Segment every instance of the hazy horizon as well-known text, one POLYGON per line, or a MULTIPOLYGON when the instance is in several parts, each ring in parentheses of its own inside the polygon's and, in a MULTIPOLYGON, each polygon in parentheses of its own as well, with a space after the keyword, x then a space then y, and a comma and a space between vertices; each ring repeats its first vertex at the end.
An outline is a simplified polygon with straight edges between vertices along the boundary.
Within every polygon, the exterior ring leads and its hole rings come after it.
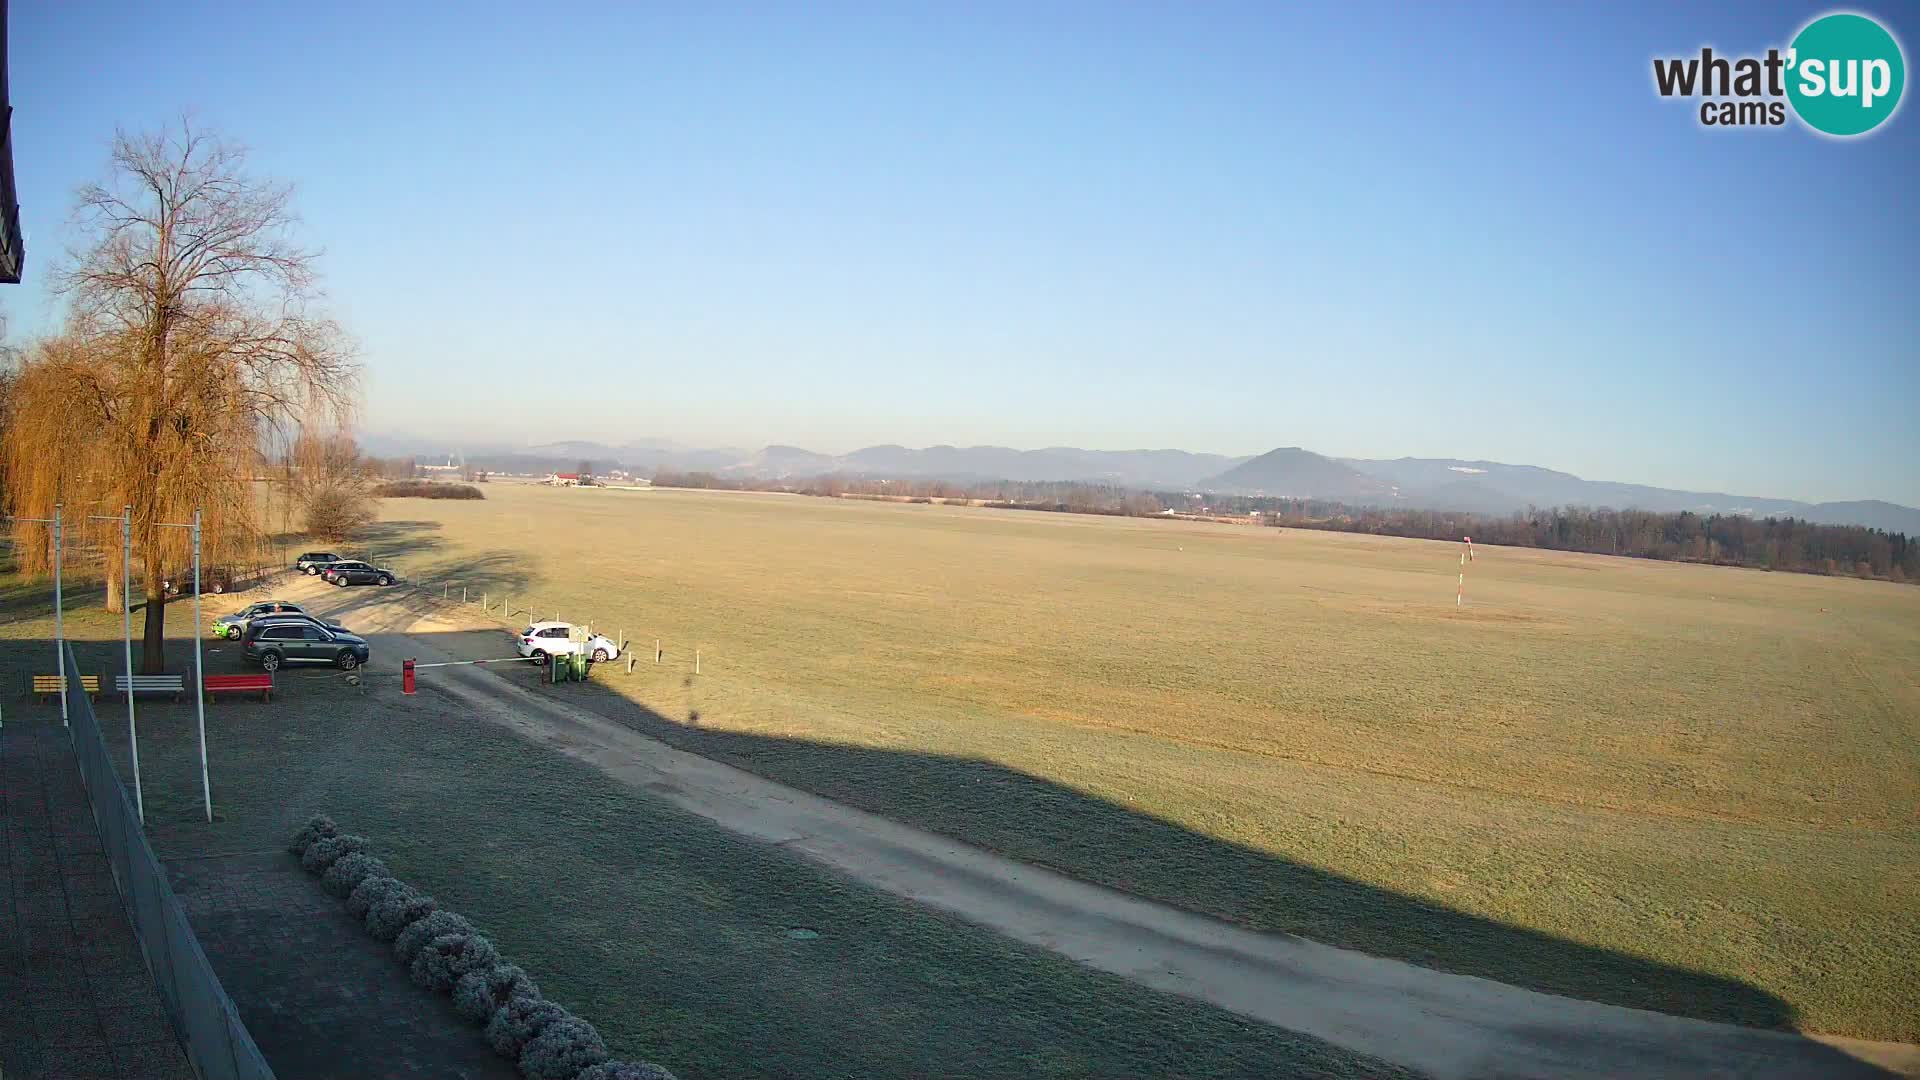
POLYGON ((1635 484, 1665 489, 1809 503, 1885 502, 1911 507, 1900 500, 1872 494, 1814 497, 1789 491, 1700 488, 1607 475, 1590 475, 1539 460, 1508 460, 1441 453, 1383 454, 1371 453, 1334 453, 1311 446, 1281 443, 1251 451, 1230 451, 1191 446, 1105 446, 1058 442, 1028 445, 928 440, 914 442, 888 441, 837 446, 813 445, 775 440, 741 443, 674 439, 642 435, 605 438, 570 437, 565 439, 514 442, 490 438, 463 442, 459 436, 436 436, 392 430, 363 430, 362 437, 374 447, 369 453, 386 455, 379 447, 396 443, 420 444, 419 449, 407 451, 418 457, 446 454, 521 453, 561 443, 594 443, 615 451, 625 448, 656 448, 685 452, 730 450, 748 456, 772 447, 790 447, 835 458, 878 446, 897 446, 916 451, 943 446, 959 449, 1003 449, 1026 453, 1057 449, 1113 453, 1147 453, 1172 451, 1240 460, 1255 458, 1277 449, 1299 448, 1335 460, 1375 461, 1414 460, 1451 460, 1468 463, 1534 467, 1575 476, 1584 481, 1635 484))
MULTIPOLYGON (((102 174, 114 128, 153 129, 185 109, 253 149, 257 172, 293 182, 333 312, 363 345, 366 431, 492 443, 666 439, 691 447, 792 445, 831 454, 873 444, 1178 449, 1246 457, 1294 444, 1336 458, 1440 457, 1542 466, 1597 480, 1820 502, 1871 498, 1920 507, 1920 315, 1911 253, 1920 248, 1920 122, 1909 108, 1866 139, 1826 140, 1801 129, 1711 132, 1651 88, 1649 57, 1779 46, 1823 4, 1276 10, 1256 3, 1160 10, 1091 5, 716 10, 576 3, 531 11, 345 4, 258 18, 216 5, 178 5, 160 27, 131 4, 14 7, 11 32, 14 153, 28 247, 27 281, 0 298, 14 344, 49 329, 61 312, 47 285, 76 185, 102 174)), ((1875 14, 1914 41, 1910 9, 1875 14)))

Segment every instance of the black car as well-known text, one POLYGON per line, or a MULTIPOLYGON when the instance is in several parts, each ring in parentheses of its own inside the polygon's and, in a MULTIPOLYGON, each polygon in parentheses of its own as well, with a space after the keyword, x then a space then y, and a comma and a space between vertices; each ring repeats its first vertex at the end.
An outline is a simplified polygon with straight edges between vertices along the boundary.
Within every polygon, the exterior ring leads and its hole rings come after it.
POLYGON ((331 552, 318 551, 304 553, 297 557, 294 567, 297 571, 310 575, 317 575, 329 565, 342 561, 342 557, 331 552))
MULTIPOLYGON (((199 577, 201 592, 207 594, 223 594, 233 588, 237 576, 229 567, 203 565, 200 569, 199 577)), ((195 579, 193 569, 188 567, 163 577, 163 592, 170 597, 192 593, 195 579)))
POLYGON ((308 618, 269 618, 250 620, 244 635, 243 656, 270 672, 291 663, 329 663, 351 672, 369 660, 369 644, 362 638, 341 629, 325 626, 308 618))
POLYGON ((365 584, 390 585, 398 578, 392 571, 376 567, 364 562, 342 560, 325 566, 322 572, 324 579, 333 584, 342 587, 354 584, 365 584))

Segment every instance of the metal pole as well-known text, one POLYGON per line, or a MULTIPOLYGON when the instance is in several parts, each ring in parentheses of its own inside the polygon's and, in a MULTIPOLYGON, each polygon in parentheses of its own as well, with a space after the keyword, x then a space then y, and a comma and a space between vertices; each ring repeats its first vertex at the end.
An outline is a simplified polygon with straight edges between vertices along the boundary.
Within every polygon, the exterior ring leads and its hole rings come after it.
POLYGON ((194 633, 195 694, 200 760, 203 782, 203 795, 207 822, 212 823, 211 801, 204 719, 205 692, 202 667, 200 578, 201 564, 201 511, 196 508, 193 521, 194 601, 194 633))
POLYGON ((55 561, 55 609, 57 662, 61 688, 61 712, 63 727, 68 725, 69 715, 66 691, 67 679, 63 622, 62 549, 62 505, 56 504, 52 523, 55 561))
MULTIPOLYGON (((91 515, 88 520, 117 521, 122 525, 123 541, 123 575, 122 590, 123 612, 123 640, 125 671, 129 688, 132 684, 130 579, 131 575, 131 505, 125 505, 120 516, 91 515)), ((134 694, 125 694, 128 712, 130 749, 135 800, 140 822, 144 826, 143 792, 140 781, 134 694)))
POLYGON ((131 576, 131 505, 123 507, 123 583, 122 588, 124 661, 129 690, 125 696, 128 715, 132 770, 135 791, 136 807, 141 824, 144 828, 144 808, 139 766, 134 696, 131 691, 133 675, 131 645, 131 576))

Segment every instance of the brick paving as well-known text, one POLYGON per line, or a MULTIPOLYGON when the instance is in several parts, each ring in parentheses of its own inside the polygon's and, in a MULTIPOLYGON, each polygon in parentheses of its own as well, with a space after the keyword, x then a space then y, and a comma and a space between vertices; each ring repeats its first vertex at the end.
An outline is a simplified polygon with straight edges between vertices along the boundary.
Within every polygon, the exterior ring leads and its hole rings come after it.
POLYGON ((191 1080, 193 1074, 171 1028, 113 884, 110 867, 96 832, 66 731, 56 719, 18 719, 17 711, 0 729, 0 1001, 0 1076, 7 1078, 117 1078, 121 1080, 191 1080))
POLYGON ((277 851, 169 861, 171 883, 216 973, 279 1080, 331 1080, 335 1078, 465 1078, 509 1080, 519 1075, 513 1064, 491 1053, 478 1027, 455 1014, 447 996, 414 985, 388 945, 375 938, 288 853, 277 851))

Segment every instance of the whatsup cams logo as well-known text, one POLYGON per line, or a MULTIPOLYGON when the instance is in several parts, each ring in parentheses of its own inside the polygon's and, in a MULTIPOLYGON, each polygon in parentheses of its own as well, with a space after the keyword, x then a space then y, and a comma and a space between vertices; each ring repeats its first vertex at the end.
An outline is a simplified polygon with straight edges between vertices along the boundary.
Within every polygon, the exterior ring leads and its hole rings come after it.
POLYGON ((1800 30, 1785 49, 1769 48, 1764 56, 1722 56, 1704 46, 1697 56, 1653 59, 1654 84, 1661 98, 1699 99, 1698 121, 1704 127, 1776 127, 1786 125, 1790 114, 1817 132, 1836 137, 1861 136, 1881 126, 1897 111, 1904 87, 1905 65, 1900 44, 1887 29, 1870 17, 1852 13, 1831 13, 1815 19, 1800 30))

